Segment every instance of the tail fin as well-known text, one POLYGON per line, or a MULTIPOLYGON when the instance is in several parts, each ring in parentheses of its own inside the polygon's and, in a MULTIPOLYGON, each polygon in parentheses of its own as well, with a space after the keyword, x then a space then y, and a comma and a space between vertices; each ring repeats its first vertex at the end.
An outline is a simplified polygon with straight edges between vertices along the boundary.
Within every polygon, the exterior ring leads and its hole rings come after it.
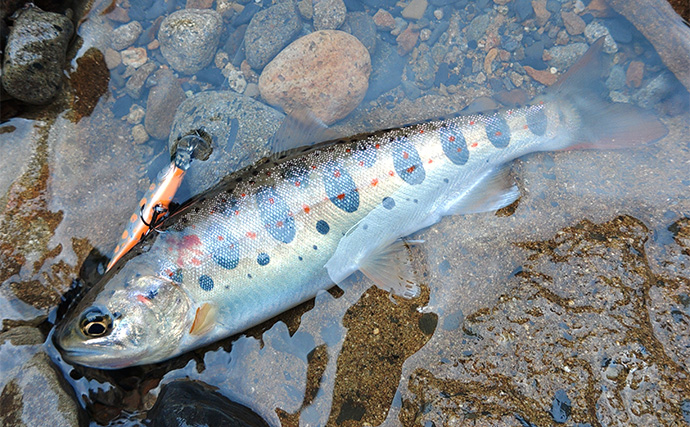
POLYGON ((582 126, 576 135, 573 145, 565 149, 615 149, 631 147, 652 142, 665 136, 668 132, 665 126, 655 115, 636 106, 625 103, 612 103, 604 100, 604 88, 601 80, 604 37, 600 37, 588 50, 554 85, 549 88, 548 96, 569 101, 580 116, 582 126))

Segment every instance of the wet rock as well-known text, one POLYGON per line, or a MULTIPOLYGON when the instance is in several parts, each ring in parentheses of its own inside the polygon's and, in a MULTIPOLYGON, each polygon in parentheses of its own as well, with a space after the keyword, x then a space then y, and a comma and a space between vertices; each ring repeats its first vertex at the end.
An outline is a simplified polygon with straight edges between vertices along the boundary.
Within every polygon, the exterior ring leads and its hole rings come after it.
POLYGON ((148 58, 146 49, 139 47, 131 47, 121 52, 122 63, 126 66, 135 68, 139 68, 147 62, 148 58))
POLYGON ((620 90, 624 88, 626 83, 626 72, 621 65, 616 65, 612 67, 609 76, 606 81, 606 87, 612 90, 620 90))
POLYGON ((156 402, 152 409, 147 413, 147 419, 151 427, 198 426, 204 425, 211 426, 256 427, 266 427, 270 426, 262 418, 248 407, 232 401, 205 384, 200 382, 180 380, 169 383, 163 386, 156 402))
POLYGON ((551 12, 549 12, 546 6, 547 4, 547 0, 532 0, 531 4, 535 13, 537 22, 539 26, 544 26, 551 16, 551 12))
MULTIPOLYGON (((420 56, 414 64, 410 67, 414 74, 414 78, 422 88, 429 88, 434 84, 436 76, 436 65, 430 53, 426 52, 420 56)), ((448 85, 448 80, 443 83, 448 85)))
POLYGON ((641 85, 644 74, 644 63, 640 61, 631 61, 626 72, 626 84, 630 87, 639 88, 641 85))
POLYGON ((633 3, 626 0, 612 0, 608 2, 612 8, 627 18, 654 46, 664 63, 685 87, 690 91, 690 30, 682 21, 668 3, 651 0, 640 0, 633 3))
POLYGON ((527 74, 533 79, 544 85, 549 86, 553 84, 557 81, 558 77, 556 74, 552 73, 548 70, 537 70, 531 67, 526 65, 524 68, 527 74))
POLYGON ((158 34, 161 52, 170 65, 176 70, 185 74, 193 74, 207 66, 211 61, 219 42, 223 21, 221 15, 213 9, 185 9, 173 13, 162 21, 158 34))
POLYGON ((113 30, 111 45, 114 50, 122 50, 132 45, 140 36, 143 30, 141 24, 137 21, 132 21, 127 24, 121 26, 113 30))
POLYGON ((17 99, 32 104, 42 104, 47 103, 55 96, 61 85, 66 52, 73 32, 73 24, 64 15, 43 11, 35 7, 31 7, 21 11, 15 20, 9 35, 5 49, 4 60, 2 70, 2 84, 7 93, 17 99))
POLYGON ((138 99, 141 97, 143 90, 146 81, 150 75, 156 68, 156 64, 152 62, 148 62, 134 71, 133 75, 128 79, 125 85, 125 91, 130 97, 134 99, 138 99))
POLYGON ((314 32, 295 41, 282 51, 263 71, 259 79, 259 87, 262 97, 270 104, 279 106, 287 112, 295 108, 305 107, 326 123, 330 124, 345 117, 362 101, 368 87, 368 81, 371 70, 371 61, 368 51, 356 37, 341 31, 330 30, 314 32))
POLYGON ((313 0, 300 0, 297 4, 298 10, 301 15, 304 19, 310 20, 313 18, 314 12, 312 1, 313 0))
POLYGON ((21 367, 10 372, 8 376, 9 379, 0 393, 0 407, 4 408, 0 414, 0 424, 7 426, 39 426, 46 425, 48 416, 50 426, 83 426, 87 424, 80 407, 72 395, 69 387, 63 386, 63 379, 45 353, 39 352, 21 367))
POLYGON ((564 24, 567 31, 570 35, 578 35, 583 33, 585 29, 586 24, 582 18, 578 15, 572 12, 562 12, 561 15, 564 24))
POLYGON ((412 0, 402 11, 401 13, 404 18, 418 20, 422 18, 427 8, 428 4, 427 0, 412 0))
POLYGON ((516 13, 521 21, 523 21, 527 19, 533 15, 533 9, 531 5, 531 0, 515 0, 514 6, 516 13))
POLYGON ((468 41, 476 41, 483 37, 490 23, 490 19, 489 15, 485 14, 484 15, 480 15, 474 18, 466 28, 466 37, 468 41))
POLYGON ((603 21, 604 25, 606 26, 614 40, 619 43, 631 43, 633 36, 633 28, 630 23, 618 17, 611 19, 607 19, 603 21))
POLYGON ((396 23, 394 18, 389 12, 382 9, 380 9, 373 15, 373 20, 378 29, 383 30, 392 30, 396 27, 396 23))
POLYGON ((287 1, 270 7, 255 14, 248 26, 244 37, 247 61, 255 69, 260 70, 267 64, 297 35, 301 28, 301 23, 292 1, 287 1))
POLYGON ((339 28, 343 23, 346 16, 347 10, 343 0, 314 0, 313 5, 313 14, 314 28, 317 30, 333 30, 339 28))
POLYGON ((117 68, 121 63, 121 58, 120 53, 110 48, 106 48, 104 56, 107 68, 110 70, 117 68))
POLYGON ((0 346, 6 342, 10 342, 14 346, 20 346, 37 345, 42 344, 45 340, 42 334, 37 328, 29 326, 18 326, 12 328, 5 332, 0 333, 0 346))
POLYGON ((165 139, 169 135, 176 109, 185 98, 185 94, 170 68, 161 68, 152 75, 151 79, 156 85, 150 89, 148 96, 146 114, 144 123, 147 133, 154 138, 159 139, 165 139))
POLYGON ((618 47, 614 39, 612 38, 608 28, 598 21, 593 21, 585 27, 584 34, 590 44, 592 44, 601 37, 605 37, 603 48, 603 51, 610 54, 616 53, 618 51, 618 47))
POLYGON ((347 14, 345 24, 348 28, 348 32, 357 38, 367 49, 371 55, 374 51, 376 43, 376 27, 371 17, 367 14, 363 12, 352 12, 347 14))
POLYGON ((231 172, 247 165, 265 156, 268 152, 268 142, 283 121, 283 114, 251 98, 229 91, 205 91, 197 94, 187 99, 180 104, 174 118, 172 130, 169 139, 171 154, 175 152, 176 144, 179 138, 197 129, 202 129, 212 137, 212 154, 200 167, 192 167, 187 173, 191 187, 198 193, 202 192, 215 184, 231 172))
POLYGON ((144 125, 140 124, 136 124, 132 129, 132 137, 133 143, 139 145, 144 143, 149 140, 149 135, 144 125))
POLYGON ((375 51, 371 58, 372 62, 372 71, 369 84, 369 88, 365 97, 367 100, 376 98, 382 94, 400 85, 405 61, 390 44, 379 40, 376 44, 375 51))
POLYGON ((396 37, 396 41, 398 45, 398 55, 403 56, 412 51, 417 43, 418 39, 419 39, 420 31, 412 28, 408 26, 401 34, 396 37))
POLYGON ((550 65, 556 68, 560 71, 568 70, 588 49, 588 45, 585 43, 575 43, 563 46, 556 46, 547 50, 551 58, 549 61, 550 65))
POLYGON ((662 73, 652 79, 643 87, 639 91, 633 95, 633 100, 644 108, 649 108, 660 102, 670 95, 672 91, 677 90, 677 85, 673 80, 672 76, 667 73, 662 73))

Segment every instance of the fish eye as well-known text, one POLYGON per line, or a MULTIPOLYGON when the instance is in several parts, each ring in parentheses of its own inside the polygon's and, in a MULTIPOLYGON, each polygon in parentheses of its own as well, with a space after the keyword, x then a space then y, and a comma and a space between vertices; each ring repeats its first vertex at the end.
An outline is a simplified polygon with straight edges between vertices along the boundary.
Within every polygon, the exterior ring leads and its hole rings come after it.
POLYGON ((101 337, 109 332, 112 328, 112 322, 111 317, 100 309, 95 307, 92 307, 83 314, 80 324, 82 333, 88 337, 93 338, 101 337))

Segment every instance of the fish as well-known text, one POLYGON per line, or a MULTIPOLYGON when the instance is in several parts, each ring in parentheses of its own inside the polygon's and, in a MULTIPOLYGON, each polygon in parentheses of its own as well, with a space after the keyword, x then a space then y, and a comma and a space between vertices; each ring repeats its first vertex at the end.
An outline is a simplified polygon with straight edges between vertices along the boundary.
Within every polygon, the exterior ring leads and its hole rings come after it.
POLYGON ((273 155, 233 173, 215 189, 185 204, 116 264, 86 295, 56 328, 53 341, 68 362, 109 370, 159 362, 243 331, 309 299, 359 270, 378 286, 407 299, 420 296, 420 282, 409 262, 409 247, 404 238, 450 215, 491 212, 514 203, 520 193, 509 172, 510 162, 531 152, 581 149, 606 149, 632 147, 662 138, 668 132, 662 122, 652 114, 629 104, 614 104, 595 98, 592 82, 600 77, 592 70, 601 70, 602 38, 547 92, 524 106, 469 114, 295 148, 273 155))

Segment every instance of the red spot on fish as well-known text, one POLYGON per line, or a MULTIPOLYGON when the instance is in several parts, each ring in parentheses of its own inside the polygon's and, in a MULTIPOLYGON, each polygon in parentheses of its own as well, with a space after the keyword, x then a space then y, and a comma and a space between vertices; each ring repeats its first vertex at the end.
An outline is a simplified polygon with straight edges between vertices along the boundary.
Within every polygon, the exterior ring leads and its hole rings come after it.
POLYGON ((415 166, 412 166, 407 169, 407 173, 411 173, 414 172, 415 168, 415 166))
POLYGON ((375 179, 372 179, 371 184, 372 186, 376 186, 378 183, 379 182, 377 178, 373 178, 375 179))
POLYGON ((428 162, 430 164, 434 161, 431 159, 429 159, 428 162))
POLYGON ((246 197, 246 193, 241 193, 241 197, 246 197))
POLYGON ((404 159, 408 159, 409 158, 409 154, 407 152, 403 152, 403 157, 404 159))
POLYGON ((449 139, 450 142, 454 142, 455 141, 455 137, 454 136, 450 136, 449 139))
POLYGON ((359 165, 362 166, 364 166, 364 161, 359 161, 359 165))
POLYGON ((525 124, 523 127, 524 129, 528 129, 528 125, 525 124))
POLYGON ((510 111, 509 109, 507 112, 508 115, 511 115, 512 113, 511 109, 510 111))
POLYGON ((345 194, 344 193, 340 193, 342 194, 337 195, 337 197, 339 200, 343 200, 345 198, 345 194))
POLYGON ((182 241, 181 245, 182 247, 187 248, 201 244, 201 242, 200 238, 196 235, 186 235, 182 237, 182 241))
POLYGON ((240 210, 239 212, 239 210, 235 210, 235 215, 239 215, 240 210))
POLYGON ((283 226, 283 222, 282 221, 278 221, 276 224, 277 227, 280 228, 283 226))
POLYGON ((460 148, 459 146, 457 149, 457 152, 461 152, 462 150, 461 146, 460 148))
POLYGON ((469 123, 470 125, 474 125, 475 123, 475 121, 470 121, 469 123))
POLYGON ((337 178, 339 178, 341 175, 340 171, 338 170, 337 169, 334 173, 334 176, 337 178))
POLYGON ((544 101, 539 101, 539 104, 542 105, 544 104, 544 101))
POLYGON ((139 302, 144 303, 148 303, 149 301, 145 296, 141 294, 137 294, 136 298, 139 302))
POLYGON ((470 147, 474 148, 478 146, 478 144, 479 143, 475 142, 471 144, 470 147))
POLYGON ((502 134, 502 132, 498 131, 496 131, 495 134, 497 136, 501 136, 502 134))
POLYGON ((255 239, 256 237, 256 233, 251 231, 246 233, 246 236, 251 239, 255 239))
POLYGON ((270 177, 271 176, 271 172, 270 171, 266 171, 266 176, 270 177))
POLYGON ((352 151, 349 149, 350 148, 346 149, 346 153, 350 153, 352 151))
POLYGON ((269 204, 274 204, 274 200, 273 198, 269 198, 268 200, 269 204))
POLYGON ((379 149, 380 148, 380 144, 376 143, 378 144, 375 144, 375 149, 379 149))
POLYGON ((224 240, 224 237, 220 235, 216 237, 218 238, 217 239, 220 241, 224 240))
POLYGON ((201 265, 201 261, 197 258, 192 258, 191 261, 192 264, 196 266, 197 266, 201 265))
POLYGON ((311 167, 312 169, 316 169, 316 165, 312 165, 311 167))
POLYGON ((389 171, 389 175, 392 176, 394 176, 394 171, 390 170, 392 171, 389 171))
POLYGON ((300 181, 296 181, 295 184, 296 187, 299 187, 301 185, 300 181))
POLYGON ((309 206, 307 205, 303 205, 303 209, 305 213, 309 214, 310 210, 309 206))
POLYGON ((422 129, 418 132, 421 134, 425 133, 424 132, 424 130, 422 129))

